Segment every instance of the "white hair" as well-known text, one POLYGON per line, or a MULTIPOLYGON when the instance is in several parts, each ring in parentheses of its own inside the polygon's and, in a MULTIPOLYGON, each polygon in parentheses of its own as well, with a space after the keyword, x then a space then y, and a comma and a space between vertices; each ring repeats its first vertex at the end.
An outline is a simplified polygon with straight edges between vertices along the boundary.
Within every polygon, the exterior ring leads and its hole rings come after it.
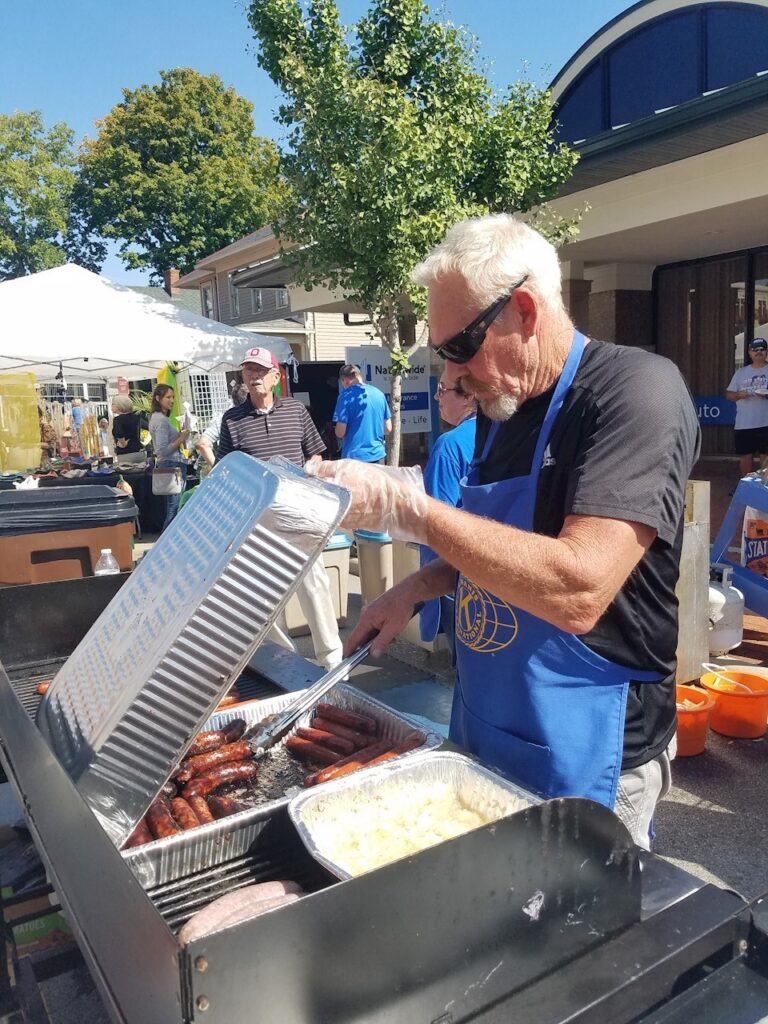
POLYGON ((516 217, 508 214, 494 214, 463 221, 453 226, 442 241, 414 270, 411 276, 414 283, 428 287, 446 275, 456 273, 462 276, 478 306, 485 307, 508 292, 522 277, 527 276, 526 285, 540 300, 544 306, 555 312, 563 311, 560 265, 556 250, 543 236, 516 217))
POLYGON ((133 411, 133 405, 129 395, 120 394, 113 397, 112 402, 112 409, 119 414, 129 413, 133 411))

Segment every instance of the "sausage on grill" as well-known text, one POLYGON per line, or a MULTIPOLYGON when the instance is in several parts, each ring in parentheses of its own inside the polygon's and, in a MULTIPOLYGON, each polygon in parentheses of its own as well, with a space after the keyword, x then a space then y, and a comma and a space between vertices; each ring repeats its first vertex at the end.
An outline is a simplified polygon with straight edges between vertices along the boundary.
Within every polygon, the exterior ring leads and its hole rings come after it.
POLYGON ((183 798, 177 797, 171 800, 171 812, 174 819, 183 831, 195 828, 200 824, 199 819, 189 803, 183 798))
POLYGON ((189 797, 188 802, 201 824, 206 824, 213 821, 214 817, 204 797, 197 795, 189 797))
POLYGON ((358 731, 372 735, 378 732, 378 723, 372 717, 340 709, 330 703, 319 703, 316 710, 320 716, 340 723, 358 731))
POLYGON ((190 779, 205 774, 225 763, 243 761, 252 757, 253 752, 248 741, 239 741, 235 743, 228 743, 221 747, 197 756, 185 758, 179 775, 183 781, 190 781, 184 777, 188 774, 190 779))
POLYGON ((146 814, 146 820, 150 831, 156 840, 179 833, 180 829, 172 815, 169 806, 161 799, 156 799, 150 806, 146 814))
POLYGON ((225 733, 221 730, 201 731, 194 740, 187 751, 187 757, 192 757, 217 748, 223 745, 227 741, 225 733))
POLYGON ((227 743, 233 743, 239 740, 245 731, 247 724, 245 720, 241 718, 234 719, 222 726, 222 730, 225 734, 227 743))
POLYGON ((227 796, 216 796, 214 795, 208 798, 208 805, 214 819, 219 819, 237 813, 245 808, 243 804, 227 796))
POLYGON ((312 727, 331 733, 341 738, 348 739, 353 745, 353 749, 359 749, 365 746, 371 742, 371 735, 363 733, 321 716, 316 716, 312 721, 312 727))
POLYGON ((312 742, 321 744, 342 755, 347 755, 353 753, 356 748, 355 744, 350 740, 346 739, 331 732, 312 727, 299 727, 296 732, 296 735, 312 742))
POLYGON ((148 826, 145 818, 142 818, 126 842, 124 848, 126 849, 133 848, 153 841, 153 837, 148 826))
POLYGON ((327 748, 297 736, 293 736, 288 738, 285 744, 286 748, 293 754, 304 760, 323 765, 331 765, 339 761, 341 755, 327 748))
POLYGON ((193 778, 182 790, 182 798, 189 800, 193 795, 206 796, 212 793, 220 786, 232 782, 254 780, 258 773, 258 766, 254 760, 232 764, 226 764, 206 774, 193 778))

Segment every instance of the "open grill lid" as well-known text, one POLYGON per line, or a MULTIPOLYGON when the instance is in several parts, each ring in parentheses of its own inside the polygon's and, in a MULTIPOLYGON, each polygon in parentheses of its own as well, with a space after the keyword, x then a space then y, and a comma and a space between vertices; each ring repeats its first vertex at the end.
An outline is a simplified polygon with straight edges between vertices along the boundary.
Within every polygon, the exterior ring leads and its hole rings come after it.
POLYGON ((116 845, 124 843, 192 740, 267 633, 314 558, 320 553, 346 511, 349 496, 343 489, 306 476, 282 458, 265 463, 235 451, 217 465, 196 494, 141 562, 60 670, 38 711, 38 724, 49 744, 116 845))

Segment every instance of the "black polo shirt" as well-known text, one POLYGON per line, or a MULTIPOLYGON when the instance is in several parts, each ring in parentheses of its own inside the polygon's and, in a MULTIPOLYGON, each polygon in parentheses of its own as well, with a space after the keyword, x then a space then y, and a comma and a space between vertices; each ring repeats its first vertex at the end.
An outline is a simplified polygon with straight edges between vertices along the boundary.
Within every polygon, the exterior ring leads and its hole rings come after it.
POLYGON ((217 455, 217 462, 232 451, 240 451, 263 460, 276 456, 281 456, 302 467, 309 458, 324 451, 325 445, 320 437, 308 412, 302 403, 292 398, 275 397, 269 412, 262 413, 255 409, 249 395, 243 403, 226 411, 222 419, 217 455))

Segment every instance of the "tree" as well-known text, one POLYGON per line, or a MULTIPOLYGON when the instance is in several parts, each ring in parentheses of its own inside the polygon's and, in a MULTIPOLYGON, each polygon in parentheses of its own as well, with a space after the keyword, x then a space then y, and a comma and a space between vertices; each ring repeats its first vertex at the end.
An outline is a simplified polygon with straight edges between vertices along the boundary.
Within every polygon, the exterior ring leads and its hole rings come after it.
POLYGON ((160 72, 160 83, 123 91, 124 99, 98 124, 98 138, 84 141, 80 159, 80 177, 75 203, 81 243, 93 235, 120 241, 118 253, 127 267, 134 269, 150 268, 158 279, 166 269, 177 268, 183 273, 192 270, 197 260, 267 223, 280 191, 277 150, 272 142, 254 135, 253 106, 215 75, 205 76, 189 68, 160 72))
MULTIPOLYGON (((382 341, 391 351, 393 432, 388 461, 398 463, 401 377, 414 346, 414 324, 425 308, 423 291, 410 284, 409 272, 444 235, 449 226, 465 217, 501 210, 527 211, 548 199, 571 174, 577 155, 552 139, 550 95, 525 81, 514 84, 503 97, 495 96, 477 65, 477 45, 464 31, 432 19, 423 0, 375 0, 368 14, 350 32, 341 25, 335 0, 311 0, 305 16, 299 0, 250 0, 249 19, 258 41, 258 61, 286 96, 278 120, 289 130, 280 168, 288 185, 287 199, 274 226, 299 284, 307 288, 323 283, 339 289, 368 312, 382 341)), ((549 237, 568 226, 549 224, 549 237)))
POLYGON ((75 181, 76 160, 73 146, 74 134, 66 124, 59 122, 46 131, 39 111, 0 114, 0 281, 45 270, 66 262, 64 243, 67 230, 71 196, 75 181))

